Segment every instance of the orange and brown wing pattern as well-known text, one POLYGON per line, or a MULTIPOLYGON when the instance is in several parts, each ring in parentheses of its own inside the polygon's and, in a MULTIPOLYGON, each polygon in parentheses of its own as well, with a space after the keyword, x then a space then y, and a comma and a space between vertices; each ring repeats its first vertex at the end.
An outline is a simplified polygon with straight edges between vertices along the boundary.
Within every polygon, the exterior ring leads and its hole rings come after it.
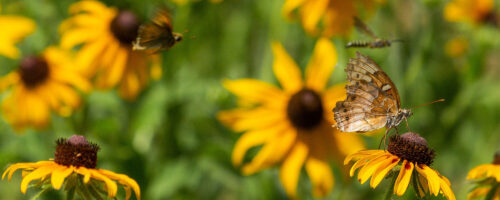
POLYGON ((399 109, 399 95, 395 86, 389 78, 373 60, 357 52, 357 57, 350 59, 346 69, 348 83, 350 84, 346 86, 347 96, 346 100, 337 102, 336 106, 333 110, 337 128, 344 132, 365 132, 375 130, 385 126, 389 117, 397 114, 399 109))
POLYGON ((152 23, 147 23, 143 24, 139 27, 138 34, 136 40, 133 44, 133 50, 138 50, 145 51, 148 53, 155 53, 159 51, 168 49, 174 45, 177 41, 176 37, 172 31, 172 27, 171 18, 169 12, 165 9, 160 9, 156 14, 152 20, 152 23))

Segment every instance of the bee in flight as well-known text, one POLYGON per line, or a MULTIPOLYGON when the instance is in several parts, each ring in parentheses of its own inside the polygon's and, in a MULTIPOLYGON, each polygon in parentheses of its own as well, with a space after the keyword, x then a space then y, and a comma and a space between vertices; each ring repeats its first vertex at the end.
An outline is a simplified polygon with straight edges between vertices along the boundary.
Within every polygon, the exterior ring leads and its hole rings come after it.
POLYGON ((158 52, 162 50, 168 50, 183 39, 183 35, 181 33, 177 33, 173 32, 172 23, 171 19, 170 14, 166 9, 160 9, 153 18, 151 23, 147 23, 141 24, 138 31, 138 35, 136 39, 133 43, 133 50, 138 51, 144 51, 148 53, 153 54, 158 52))
POLYGON ((354 18, 354 24, 357 30, 366 34, 374 39, 374 41, 352 41, 347 43, 346 48, 356 47, 365 48, 363 47, 376 48, 390 47, 392 42, 399 42, 402 40, 389 40, 380 38, 375 35, 367 25, 362 22, 359 18, 355 17, 354 18))

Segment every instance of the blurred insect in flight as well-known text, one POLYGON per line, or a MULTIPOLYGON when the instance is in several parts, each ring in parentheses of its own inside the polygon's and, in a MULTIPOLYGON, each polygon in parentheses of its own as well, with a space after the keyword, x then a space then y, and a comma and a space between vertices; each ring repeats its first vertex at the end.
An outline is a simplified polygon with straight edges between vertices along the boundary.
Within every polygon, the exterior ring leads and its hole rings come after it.
POLYGON ((357 30, 366 34, 374 39, 374 41, 352 41, 347 43, 346 48, 356 47, 365 48, 363 47, 376 48, 382 48, 391 46, 392 41, 393 42, 400 42, 403 40, 392 40, 382 39, 376 36, 367 25, 362 22, 359 18, 355 17, 354 18, 355 26, 357 30))
POLYGON ((153 54, 158 52, 162 50, 168 50, 183 39, 183 35, 181 33, 177 33, 173 32, 172 23, 171 19, 170 14, 166 9, 160 9, 153 18, 151 23, 145 23, 140 26, 138 31, 138 35, 136 39, 133 43, 133 50, 138 51, 144 51, 147 53, 153 54))

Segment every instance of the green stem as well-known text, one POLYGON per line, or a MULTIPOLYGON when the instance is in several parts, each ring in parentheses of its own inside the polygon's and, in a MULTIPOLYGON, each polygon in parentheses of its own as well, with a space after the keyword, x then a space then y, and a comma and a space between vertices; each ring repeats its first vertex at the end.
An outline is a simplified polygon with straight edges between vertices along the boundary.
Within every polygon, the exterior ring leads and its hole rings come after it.
POLYGON ((396 173, 392 173, 392 177, 393 176, 391 180, 390 185, 387 191, 384 199, 387 200, 391 200, 394 193, 394 188, 395 182, 397 178, 396 173))
POLYGON ((493 200, 495 197, 495 195, 499 186, 499 184, 498 183, 494 183, 491 188, 491 189, 488 193, 485 198, 485 200, 493 200))
POLYGON ((42 190, 30 199, 30 200, 34 200, 38 199, 41 195, 50 189, 52 188, 48 187, 42 190))
POLYGON ((74 199, 75 191, 75 187, 72 188, 68 190, 67 191, 66 200, 72 200, 74 199))

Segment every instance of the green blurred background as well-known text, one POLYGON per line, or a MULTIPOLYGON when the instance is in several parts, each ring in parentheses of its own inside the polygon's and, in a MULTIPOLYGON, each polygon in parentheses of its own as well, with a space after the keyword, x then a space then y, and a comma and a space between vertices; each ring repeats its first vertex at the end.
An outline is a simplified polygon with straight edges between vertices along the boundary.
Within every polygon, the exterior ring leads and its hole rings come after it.
MULTIPOLYGON (((272 54, 270 46, 272 41, 280 41, 301 67, 306 66, 317 38, 307 35, 299 23, 286 21, 280 13, 284 0, 225 0, 216 4, 203 0, 191 2, 182 5, 161 1, 105 0, 107 5, 135 11, 145 18, 151 15, 159 4, 167 4, 173 12, 174 28, 178 33, 188 30, 183 41, 163 54, 163 75, 161 80, 153 82, 134 103, 123 101, 115 91, 95 91, 83 97, 85 103, 72 117, 64 118, 53 115, 50 127, 43 131, 29 130, 19 136, 4 120, 0 121, 0 170, 16 162, 33 162, 52 158, 57 138, 80 134, 101 146, 98 167, 129 175, 140 184, 144 199, 287 199, 279 180, 277 167, 249 176, 243 176, 230 162, 232 148, 239 135, 222 126, 215 118, 217 111, 235 108, 235 98, 220 85, 223 79, 253 78, 278 84, 272 72, 272 54)), ((379 36, 405 41, 384 49, 360 49, 359 51, 372 57, 389 75, 398 87, 404 107, 412 107, 441 98, 447 101, 416 109, 409 121, 412 130, 421 134, 435 150, 437 155, 432 166, 451 180, 453 189, 458 199, 464 199, 472 184, 464 180, 468 171, 479 164, 490 163, 500 144, 500 32, 498 28, 446 22, 443 18, 443 8, 446 2, 437 0, 407 1, 391 0, 377 7, 365 21, 379 36), (447 41, 458 36, 468 39, 468 50, 463 56, 451 58, 445 54, 444 48, 447 41)), ((2 14, 14 14, 26 16, 37 21, 37 30, 18 45, 24 55, 34 54, 59 41, 58 24, 68 16, 67 8, 75 1, 40 0, 1 0, 2 14)), ((381 199, 388 188, 388 179, 375 189, 343 177, 336 166, 331 168, 335 171, 335 187, 327 199, 381 199)), ((353 57, 356 50, 342 47, 351 39, 370 39, 354 30, 349 37, 332 39, 336 46, 339 60, 330 84, 345 82, 344 67, 349 57, 353 57)), ((30 188, 25 196, 19 190, 21 177, 18 171, 12 181, 0 181, 0 199, 28 199, 38 190, 30 188)), ((299 196, 304 199, 312 199, 310 182, 303 171, 298 188, 299 196)), ((3 75, 16 68, 18 61, 0 57, 0 71, 3 75)), ((60 199, 64 197, 61 191, 50 191, 40 199, 60 199)), ((368 148, 377 148, 381 134, 373 138, 365 137, 368 148)), ((402 199, 414 199, 415 195, 410 187, 402 199)), ((399 130, 406 130, 404 123, 399 130)))

